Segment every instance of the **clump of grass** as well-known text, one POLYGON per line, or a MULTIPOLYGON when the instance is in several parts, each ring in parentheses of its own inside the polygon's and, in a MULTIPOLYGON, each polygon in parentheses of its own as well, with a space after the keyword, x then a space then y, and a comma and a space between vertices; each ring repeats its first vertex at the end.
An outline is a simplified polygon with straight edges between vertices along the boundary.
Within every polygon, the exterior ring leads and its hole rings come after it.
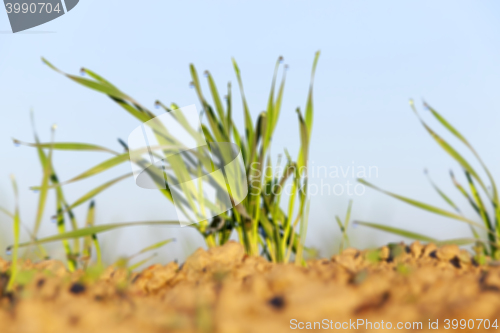
MULTIPOLYGON (((304 264, 305 239, 307 230, 309 203, 307 188, 308 153, 313 121, 313 83, 319 52, 317 52, 312 67, 311 80, 304 113, 296 108, 301 146, 295 161, 286 150, 286 165, 281 174, 272 174, 273 164, 271 160, 271 143, 280 114, 285 85, 286 69, 278 87, 277 77, 283 58, 279 58, 276 64, 267 106, 254 123, 245 97, 240 70, 234 58, 233 65, 242 98, 245 125, 242 132, 235 124, 232 115, 233 104, 230 82, 224 105, 210 71, 204 72, 213 104, 208 103, 203 91, 195 65, 190 65, 191 83, 201 103, 209 125, 201 125, 206 142, 234 142, 240 147, 247 174, 249 187, 248 196, 231 210, 216 217, 193 225, 204 238, 209 247, 225 244, 235 229, 240 240, 249 255, 263 254, 274 262, 288 262, 294 253, 296 264, 304 264), (286 210, 280 207, 284 186, 289 180, 293 185, 286 210)), ((70 205, 66 202, 62 193, 62 185, 89 178, 130 160, 129 148, 123 140, 119 140, 125 151, 121 153, 94 144, 59 142, 41 143, 35 136, 35 143, 15 142, 37 148, 44 170, 44 178, 40 187, 35 187, 45 196, 48 190, 54 188, 57 194, 57 217, 61 226, 65 225, 63 216, 68 213, 74 230, 66 231, 61 228, 59 234, 34 241, 37 245, 58 240, 63 241, 67 252, 70 268, 74 269, 80 248, 77 244, 82 237, 87 239, 83 249, 85 257, 89 256, 89 237, 93 237, 98 252, 98 244, 95 238, 98 233, 118 228, 135 225, 177 225, 177 221, 152 221, 110 224, 97 226, 88 222, 86 227, 79 230, 71 210, 89 200, 123 179, 131 177, 131 173, 115 178, 90 191, 70 205), (50 160, 44 153, 44 149, 49 149, 49 158, 53 150, 91 151, 110 153, 112 157, 61 184, 55 175, 50 160), (70 248, 69 239, 74 239, 74 247, 70 248)), ((84 86, 105 94, 142 124, 156 117, 154 113, 120 90, 114 85, 96 73, 84 67, 81 72, 89 78, 63 73, 43 58, 49 67, 84 86)), ((160 192, 167 200, 174 202, 169 188, 164 189, 163 172, 158 168, 148 168, 151 177, 157 184, 160 192)), ((168 112, 179 108, 174 102, 169 107, 157 100, 154 104, 168 112)), ((41 205, 35 227, 36 232, 44 209, 41 205)), ((176 172, 183 172, 182 166, 177 166, 176 172)), ((131 161, 141 165, 141 159, 131 161)), ((173 142, 177 143, 176 138, 171 138, 173 142)), ((19 245, 27 246, 29 242, 19 245)), ((181 125, 186 125, 178 120, 181 125)))
POLYGON ((411 205, 430 212, 468 224, 474 238, 458 239, 440 241, 428 236, 415 233, 405 230, 386 226, 374 223, 356 221, 356 223, 417 240, 432 242, 439 244, 451 244, 464 245, 474 243, 480 262, 483 255, 489 255, 495 259, 500 259, 500 205, 497 187, 493 177, 483 160, 465 137, 440 114, 430 106, 424 103, 424 107, 430 111, 431 115, 469 151, 474 156, 486 175, 489 186, 467 159, 456 149, 429 126, 420 115, 411 99, 410 106, 427 132, 441 148, 457 162, 461 168, 466 180, 466 188, 455 178, 454 172, 450 171, 450 178, 455 187, 477 214, 477 216, 482 223, 477 222, 470 218, 465 216, 459 206, 434 183, 425 169, 425 172, 431 185, 445 202, 450 206, 451 211, 389 192, 378 187, 362 179, 357 179, 361 183, 381 192, 411 205), (486 240, 476 231, 480 230, 486 234, 486 240))

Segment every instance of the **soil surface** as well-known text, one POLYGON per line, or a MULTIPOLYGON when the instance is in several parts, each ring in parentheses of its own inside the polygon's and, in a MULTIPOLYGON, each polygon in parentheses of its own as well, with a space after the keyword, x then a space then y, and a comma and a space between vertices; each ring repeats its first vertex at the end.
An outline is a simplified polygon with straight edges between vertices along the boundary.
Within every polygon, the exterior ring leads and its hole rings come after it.
MULTIPOLYGON (((139 273, 129 273, 123 268, 109 267, 104 271, 92 275, 92 270, 69 273, 61 262, 49 260, 36 263, 22 262, 26 282, 12 293, 4 292, 8 277, 5 273, 0 274, 0 333, 79 332, 210 332, 231 333, 248 332, 271 333, 320 330, 326 331, 379 332, 391 326, 390 330, 427 331, 432 324, 432 332, 457 330, 495 332, 500 320, 500 268, 493 263, 482 265, 476 264, 468 252, 451 245, 438 248, 433 244, 422 245, 417 242, 408 246, 402 244, 371 251, 346 250, 330 259, 309 260, 306 268, 288 264, 273 264, 260 257, 248 257, 240 244, 231 241, 224 246, 207 250, 199 249, 181 266, 173 262, 163 265, 153 265, 139 273)), ((7 272, 9 263, 0 259, 0 272, 7 272)))

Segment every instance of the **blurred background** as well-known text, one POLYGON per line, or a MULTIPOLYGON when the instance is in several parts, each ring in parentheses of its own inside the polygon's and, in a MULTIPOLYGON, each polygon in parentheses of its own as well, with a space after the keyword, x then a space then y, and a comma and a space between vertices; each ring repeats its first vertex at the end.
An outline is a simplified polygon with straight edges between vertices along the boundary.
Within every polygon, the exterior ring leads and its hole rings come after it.
MULTIPOLYGON (((281 116, 273 142, 273 155, 279 155, 286 146, 295 157, 299 146, 296 106, 305 106, 314 51, 322 50, 314 86, 315 109, 310 158, 314 166, 365 167, 376 166, 379 172, 368 180, 388 190, 442 207, 447 206, 428 183, 423 173, 426 166, 434 179, 457 203, 466 204, 454 189, 448 175, 450 167, 461 176, 460 169, 425 132, 408 105, 409 98, 414 98, 423 116, 435 125, 421 103, 424 99, 444 116, 472 142, 496 178, 500 179, 500 155, 498 149, 500 66, 500 3, 494 0, 476 1, 298 1, 294 0, 252 1, 112 1, 82 0, 71 12, 51 22, 24 32, 11 34, 6 12, 0 14, 0 145, 0 205, 11 210, 15 204, 8 174, 15 174, 19 184, 22 223, 31 229, 36 214, 37 196, 29 187, 41 183, 42 171, 34 148, 13 146, 12 138, 33 142, 29 110, 34 109, 37 129, 42 141, 49 141, 51 124, 57 123, 56 141, 95 143, 121 151, 117 138, 126 139, 138 122, 105 96, 83 87, 48 69, 40 60, 41 55, 64 71, 77 74, 82 66, 97 72, 153 111, 155 99, 184 106, 194 103, 202 110, 193 89, 189 88, 189 63, 195 63, 199 73, 210 69, 222 95, 228 81, 232 81, 236 119, 243 125, 242 110, 230 57, 235 57, 241 69, 247 98, 254 119, 265 109, 276 59, 281 55, 289 66, 281 116)), ((468 226, 414 208, 370 189, 360 196, 325 194, 312 197, 307 244, 318 247, 323 257, 337 252, 340 233, 334 219, 335 214, 344 215, 349 199, 354 199, 353 218, 405 228, 442 239, 469 236, 468 226)), ((158 192, 137 187, 129 178, 96 197, 97 224, 175 218, 175 210, 158 192)), ((110 263, 119 256, 134 253, 145 246, 169 237, 176 237, 178 241, 162 249, 155 261, 182 260, 204 242, 196 231, 189 228, 134 227, 101 234, 104 257, 110 263)), ((54 164, 61 180, 67 180, 107 158, 104 153, 77 153, 56 151, 54 155, 54 164)), ((120 168, 65 187, 65 195, 71 203, 90 189, 131 169, 124 163, 120 168)), ((353 245, 363 248, 401 240, 396 236, 357 226, 349 230, 353 245)), ((39 236, 46 236, 57 232, 49 217, 55 213, 54 197, 51 193, 39 236)), ((0 246, 12 243, 12 224, 6 216, 0 216, 0 246)), ((356 180, 350 175, 341 178, 313 177, 311 183, 345 184, 356 180)), ((47 247, 55 258, 64 256, 60 242, 47 247)), ((84 224, 87 207, 86 203, 76 210, 79 223, 84 224)), ((473 212, 464 212, 475 219, 473 212)))

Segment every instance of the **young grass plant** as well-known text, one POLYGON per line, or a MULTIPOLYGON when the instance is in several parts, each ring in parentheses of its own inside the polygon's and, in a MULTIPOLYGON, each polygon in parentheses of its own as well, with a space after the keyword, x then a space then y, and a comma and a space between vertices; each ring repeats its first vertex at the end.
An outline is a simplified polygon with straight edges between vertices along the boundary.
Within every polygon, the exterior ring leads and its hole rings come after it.
POLYGON ((346 216, 343 223, 342 221, 338 215, 335 216, 336 221, 342 234, 342 237, 340 245, 340 252, 342 252, 346 247, 350 245, 350 243, 349 238, 347 234, 347 229, 349 225, 351 214, 353 201, 351 199, 348 204, 347 213, 346 211, 346 216))
POLYGON ((432 129, 422 118, 415 107, 414 102, 410 100, 410 106, 425 129, 441 148, 459 164, 466 179, 469 191, 457 181, 452 171, 450 171, 451 180, 458 191, 466 200, 477 214, 481 224, 465 216, 462 211, 432 180, 428 174, 427 169, 425 172, 432 186, 446 203, 451 207, 452 211, 444 209, 383 190, 362 179, 358 179, 359 182, 394 198, 421 209, 468 224, 474 237, 472 238, 439 241, 433 238, 401 229, 368 222, 356 222, 356 223, 402 236, 414 239, 442 244, 453 244, 462 245, 476 243, 476 248, 480 249, 478 256, 489 255, 495 259, 500 259, 500 245, 499 241, 500 231, 500 203, 496 184, 489 170, 477 152, 465 137, 440 114, 430 106, 424 103, 425 108, 429 110, 433 117, 467 149, 475 158, 486 175, 490 187, 469 162, 455 148, 432 129), (487 235, 487 240, 482 239, 476 229, 481 230, 487 235))
MULTIPOLYGON (((190 226, 197 228, 209 247, 223 244, 228 241, 234 229, 249 255, 257 255, 261 252, 274 262, 287 262, 295 252, 297 264, 304 264, 303 256, 308 216, 307 169, 308 153, 313 121, 313 84, 315 71, 319 56, 318 51, 314 59, 309 90, 304 114, 296 108, 299 126, 300 148, 296 161, 286 152, 286 165, 281 175, 268 172, 274 166, 271 160, 271 143, 280 115, 286 77, 286 65, 279 86, 277 86, 277 76, 284 58, 279 58, 276 63, 266 110, 260 113, 254 125, 244 93, 240 69, 233 58, 233 65, 241 94, 244 116, 244 128, 242 132, 235 124, 232 115, 233 104, 230 82, 224 104, 210 72, 204 71, 213 105, 207 101, 195 66, 190 64, 191 83, 202 105, 208 124, 201 125, 206 142, 235 142, 241 150, 247 176, 248 196, 232 209, 216 217, 190 226), (281 208, 282 190, 287 181, 292 182, 292 189, 286 210, 281 208)), ((126 152, 119 153, 107 148, 92 144, 56 142, 50 143, 26 143, 16 140, 16 142, 38 148, 39 153, 48 148, 52 150, 97 151, 112 154, 110 158, 65 182, 61 183, 54 181, 49 186, 45 180, 38 189, 46 191, 50 187, 60 192, 62 185, 88 178, 128 161, 131 155, 128 146, 119 139, 126 152)), ((81 85, 105 94, 142 124, 156 117, 154 113, 120 90, 114 85, 99 75, 85 68, 81 70, 88 78, 64 73, 43 59, 49 67, 81 85)), ((172 221, 149 221, 133 223, 123 223, 96 226, 92 225, 46 238, 37 240, 38 244, 59 240, 65 241, 74 237, 76 245, 78 239, 116 228, 135 225, 176 224, 172 221)), ((71 205, 66 204, 62 195, 59 199, 58 217, 85 202, 116 183, 131 176, 127 174, 114 179, 90 191, 71 205)), ((149 174, 167 200, 173 202, 171 190, 165 183, 161 168, 154 166, 147 169, 149 174)), ((183 144, 170 135, 162 128, 154 128, 166 157, 171 149, 183 144)), ((185 165, 171 165, 177 177, 182 178, 186 169, 185 165)), ((173 102, 169 107, 158 100, 155 105, 169 112, 179 107, 173 102)), ((178 123, 194 136, 200 135, 191 131, 184 120, 177 118, 178 123)), ((196 193, 184 189, 187 198, 196 197, 196 193)), ((138 159, 131 161, 142 166, 145 162, 138 159)), ((189 209, 190 202, 185 202, 185 208, 189 209)))

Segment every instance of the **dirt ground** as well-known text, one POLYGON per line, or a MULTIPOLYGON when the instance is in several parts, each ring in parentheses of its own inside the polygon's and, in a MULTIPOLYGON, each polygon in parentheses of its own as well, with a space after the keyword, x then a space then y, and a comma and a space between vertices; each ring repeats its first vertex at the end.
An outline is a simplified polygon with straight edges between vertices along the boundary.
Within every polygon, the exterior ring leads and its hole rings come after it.
MULTIPOLYGON (((173 262, 164 265, 153 265, 141 272, 129 274, 125 269, 109 267, 103 272, 92 275, 92 270, 69 273, 61 262, 48 260, 39 263, 23 262, 26 282, 13 293, 4 292, 8 277, 3 273, 0 277, 0 333, 77 332, 217 332, 224 333, 257 332, 329 331, 376 332, 387 330, 418 331, 471 331, 498 332, 497 321, 500 316, 500 267, 494 264, 478 265, 466 251, 450 245, 438 248, 434 244, 422 245, 417 242, 408 246, 403 244, 382 248, 376 251, 359 251, 351 248, 329 259, 309 260, 306 268, 288 264, 273 264, 260 257, 248 257, 239 243, 230 242, 223 246, 206 251, 199 249, 181 266, 173 262)), ((0 271, 5 272, 10 264, 0 259, 0 271)))

